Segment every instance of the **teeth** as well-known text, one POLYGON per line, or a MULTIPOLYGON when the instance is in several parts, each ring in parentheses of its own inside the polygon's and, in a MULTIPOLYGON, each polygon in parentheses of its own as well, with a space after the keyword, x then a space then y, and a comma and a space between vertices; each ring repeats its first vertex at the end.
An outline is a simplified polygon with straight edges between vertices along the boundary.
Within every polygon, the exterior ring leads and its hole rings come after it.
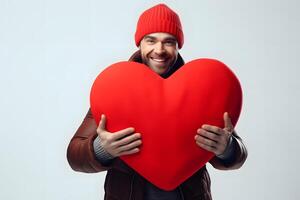
POLYGON ((165 59, 157 59, 153 58, 154 61, 161 62, 165 62, 165 59))

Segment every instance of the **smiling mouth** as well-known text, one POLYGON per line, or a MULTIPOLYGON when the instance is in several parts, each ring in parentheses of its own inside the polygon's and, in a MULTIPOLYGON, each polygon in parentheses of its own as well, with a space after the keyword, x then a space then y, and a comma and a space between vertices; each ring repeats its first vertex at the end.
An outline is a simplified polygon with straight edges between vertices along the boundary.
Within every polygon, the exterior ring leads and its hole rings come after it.
POLYGON ((164 63, 168 60, 165 58, 152 58, 151 56, 151 60, 155 61, 154 62, 160 63, 164 63))

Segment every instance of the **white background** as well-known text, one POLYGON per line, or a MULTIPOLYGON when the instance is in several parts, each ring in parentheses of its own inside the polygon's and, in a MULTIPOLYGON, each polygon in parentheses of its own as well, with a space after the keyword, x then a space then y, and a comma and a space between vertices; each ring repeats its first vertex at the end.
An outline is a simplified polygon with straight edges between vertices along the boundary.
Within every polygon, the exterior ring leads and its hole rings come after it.
MULTIPOLYGON (((133 38, 137 20, 141 12, 161 1, 149 1, 133 0, 129 1, 63 0, 0 0, 0 108, 1 114, 0 169, 0 199, 61 200, 102 199, 105 172, 96 174, 85 174, 72 171, 66 160, 66 149, 70 139, 81 122, 89 106, 89 93, 92 82, 98 73, 107 66, 117 61, 126 60, 136 49, 133 38)), ((240 170, 232 171, 219 171, 209 167, 212 183, 212 191, 215 200, 263 200, 267 199, 278 200, 295 200, 300 198, 299 183, 299 138, 299 107, 300 96, 299 67, 300 3, 296 0, 243 0, 239 1, 197 0, 193 1, 164 1, 181 16, 185 37, 185 43, 181 52, 186 61, 202 57, 215 58, 227 63, 240 79, 244 93, 244 101, 242 113, 236 129, 244 140, 249 150, 249 158, 240 170)))

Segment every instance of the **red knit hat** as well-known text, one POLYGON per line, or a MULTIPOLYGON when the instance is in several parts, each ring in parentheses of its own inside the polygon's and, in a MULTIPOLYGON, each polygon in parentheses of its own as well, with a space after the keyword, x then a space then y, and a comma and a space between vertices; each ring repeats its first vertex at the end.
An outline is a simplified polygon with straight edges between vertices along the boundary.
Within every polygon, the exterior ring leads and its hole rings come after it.
POLYGON ((178 44, 178 46, 179 50, 182 46, 184 42, 184 38, 182 30, 182 28, 179 16, 172 10, 167 6, 164 4, 159 4, 155 6, 150 8, 143 12, 139 18, 137 25, 135 36, 135 40, 136 46, 139 46, 140 42, 143 38, 146 35, 152 33, 159 32, 163 32, 168 33, 176 37, 178 44))

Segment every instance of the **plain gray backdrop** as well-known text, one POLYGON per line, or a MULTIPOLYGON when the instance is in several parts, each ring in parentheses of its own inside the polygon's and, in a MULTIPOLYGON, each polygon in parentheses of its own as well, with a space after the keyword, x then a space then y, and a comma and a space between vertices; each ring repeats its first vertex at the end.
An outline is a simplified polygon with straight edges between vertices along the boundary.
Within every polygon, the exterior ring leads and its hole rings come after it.
POLYGON ((137 48, 134 43, 134 33, 137 20, 142 11, 160 2, 165 2, 181 16, 185 38, 185 44, 180 52, 186 61, 203 57, 219 59, 229 66, 239 78, 244 92, 244 99, 242 113, 236 128, 249 150, 249 158, 241 169, 233 171, 220 171, 208 166, 212 181, 212 192, 215 200, 267 200, 295 200, 300 199, 299 182, 299 131, 300 92, 299 69, 300 2, 296 0, 244 0, 153 1, 132 0, 128 1, 64 0, 0 0, 0 89, 1 127, 0 156, 0 199, 17 200, 21 199, 40 200, 61 200, 102 199, 105 173, 87 174, 72 171, 67 162, 66 151, 68 143, 84 117, 89 107, 89 94, 92 83, 101 70, 115 62, 128 59, 137 48))

